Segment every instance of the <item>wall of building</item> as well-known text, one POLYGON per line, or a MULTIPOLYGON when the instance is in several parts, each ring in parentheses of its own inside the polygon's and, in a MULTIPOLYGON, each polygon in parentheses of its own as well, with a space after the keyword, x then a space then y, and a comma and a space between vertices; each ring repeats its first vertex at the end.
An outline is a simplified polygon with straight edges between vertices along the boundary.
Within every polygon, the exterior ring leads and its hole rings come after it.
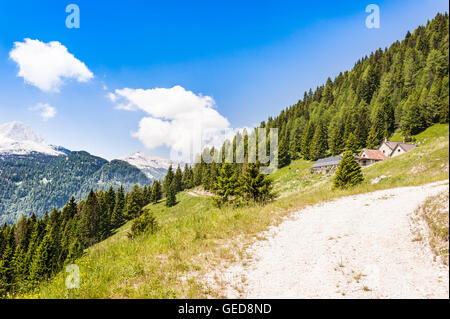
POLYGON ((383 152, 383 154, 387 157, 389 157, 392 151, 391 148, 389 148, 384 142, 380 145, 379 150, 383 152))
POLYGON ((394 150, 392 154, 392 157, 394 157, 402 154, 406 152, 400 147, 398 145, 394 150))

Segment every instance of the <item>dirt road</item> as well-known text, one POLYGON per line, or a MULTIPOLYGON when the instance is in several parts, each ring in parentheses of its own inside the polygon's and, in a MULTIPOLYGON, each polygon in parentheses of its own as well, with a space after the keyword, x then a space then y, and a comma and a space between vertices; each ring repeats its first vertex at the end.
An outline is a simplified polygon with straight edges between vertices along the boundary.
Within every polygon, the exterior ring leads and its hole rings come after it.
POLYGON ((426 198, 448 189, 448 181, 416 187, 408 187, 398 188, 342 198, 303 209, 294 214, 287 220, 263 234, 268 239, 256 242, 247 252, 252 257, 248 260, 231 265, 222 271, 220 276, 228 288, 227 297, 256 298, 449 298, 449 275, 447 267, 433 260, 433 255, 426 242, 417 240, 411 230, 411 214, 426 198))

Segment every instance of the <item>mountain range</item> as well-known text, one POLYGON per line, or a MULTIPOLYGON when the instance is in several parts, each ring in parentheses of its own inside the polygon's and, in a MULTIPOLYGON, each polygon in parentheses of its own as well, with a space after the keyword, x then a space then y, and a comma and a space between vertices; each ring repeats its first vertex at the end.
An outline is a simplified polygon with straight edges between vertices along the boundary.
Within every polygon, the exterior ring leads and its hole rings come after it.
POLYGON ((136 184, 143 185, 151 184, 153 180, 162 179, 167 171, 168 167, 175 164, 170 160, 149 155, 142 152, 136 152, 122 159, 107 160, 84 151, 71 151, 66 148, 47 144, 41 136, 35 132, 26 124, 16 121, 0 125, 0 223, 14 223, 23 215, 29 216, 34 212, 38 216, 43 216, 45 212, 57 208, 61 208, 73 195, 77 199, 85 198, 90 189, 97 190, 101 189, 105 190, 112 186, 116 188, 122 184, 127 192, 136 184))

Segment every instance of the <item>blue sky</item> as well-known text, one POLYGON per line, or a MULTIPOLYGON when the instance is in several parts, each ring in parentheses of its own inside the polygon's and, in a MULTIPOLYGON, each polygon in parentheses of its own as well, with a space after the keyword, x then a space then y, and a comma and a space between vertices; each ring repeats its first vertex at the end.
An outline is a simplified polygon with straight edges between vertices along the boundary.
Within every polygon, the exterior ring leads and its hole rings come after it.
MULTIPOLYGON (((448 2, 439 0, 343 1, 135 1, 10 1, 0 0, 0 123, 16 120, 29 124, 50 143, 61 145, 73 150, 85 150, 108 159, 119 158, 138 150, 161 156, 168 156, 169 146, 151 142, 147 143, 131 134, 138 131, 140 121, 145 117, 156 117, 145 105, 136 105, 133 112, 121 109, 105 95, 125 88, 140 89, 171 88, 177 85, 194 93, 196 97, 207 96, 214 100, 212 107, 220 116, 228 121, 229 128, 238 128, 257 124, 297 101, 309 87, 314 88, 340 72, 350 69, 359 58, 404 37, 405 33, 433 18, 437 12, 448 11, 448 2), (25 37, 43 42, 58 41, 78 60, 84 63, 94 76, 84 83, 68 78, 59 88, 59 92, 43 90, 18 76, 19 66, 9 55, 16 41, 24 42, 25 37), (380 29, 368 29, 365 25, 366 14, 365 7, 372 2, 380 7, 380 29), (64 9, 72 2, 80 7, 80 29, 68 29, 65 25, 67 14, 64 9), (45 103, 57 110, 56 115, 44 121, 37 112, 29 109, 40 103, 45 103), (158 145, 152 150, 148 146, 158 145)), ((131 101, 129 95, 120 97, 127 102, 131 101)), ((163 120, 172 120, 163 114, 163 120)), ((161 132, 162 140, 167 132, 161 132)))

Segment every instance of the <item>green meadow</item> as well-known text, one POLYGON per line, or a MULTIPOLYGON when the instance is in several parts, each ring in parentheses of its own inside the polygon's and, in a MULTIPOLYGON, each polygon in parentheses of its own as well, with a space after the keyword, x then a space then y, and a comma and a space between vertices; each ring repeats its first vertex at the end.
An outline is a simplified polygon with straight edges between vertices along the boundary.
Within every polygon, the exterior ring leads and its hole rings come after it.
MULTIPOLYGON (((205 195, 194 196, 186 191, 177 195, 177 205, 167 208, 163 202, 147 205, 144 209, 152 211, 159 225, 159 231, 150 235, 144 235, 133 240, 128 238, 127 234, 131 227, 132 221, 127 223, 108 239, 88 249, 83 257, 75 261, 80 270, 81 280, 80 288, 67 290, 65 284, 67 274, 63 271, 50 281, 41 284, 38 289, 22 298, 195 298, 222 297, 220 289, 206 286, 201 278, 219 264, 236 261, 243 257, 244 248, 256 241, 262 239, 259 234, 270 226, 278 224, 285 216, 306 206, 344 196, 395 187, 419 185, 449 178, 449 125, 438 124, 415 136, 419 147, 403 155, 388 159, 363 169, 365 181, 354 188, 343 190, 332 189, 332 176, 317 175, 310 173, 311 161, 298 160, 272 174, 277 198, 272 202, 264 206, 234 207, 215 208, 212 198, 205 195), (384 176, 377 183, 373 183, 374 178, 384 176)), ((402 138, 396 134, 393 139, 402 138)))

